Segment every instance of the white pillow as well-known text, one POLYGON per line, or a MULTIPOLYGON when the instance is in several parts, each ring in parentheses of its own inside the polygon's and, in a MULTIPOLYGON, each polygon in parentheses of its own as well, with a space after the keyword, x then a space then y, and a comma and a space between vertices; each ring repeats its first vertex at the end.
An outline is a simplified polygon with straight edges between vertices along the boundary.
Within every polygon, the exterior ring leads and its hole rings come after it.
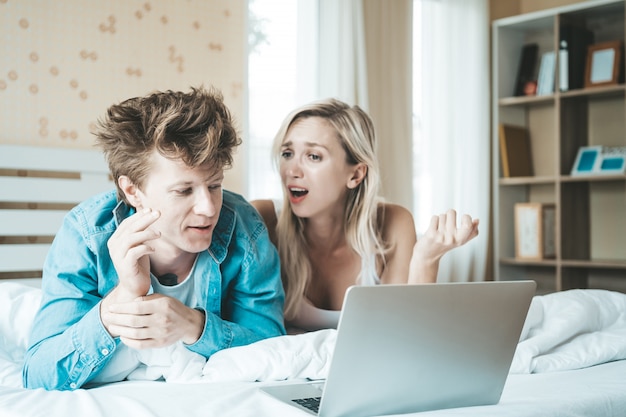
POLYGON ((0 283, 0 386, 8 386, 21 387, 21 370, 24 354, 28 346, 28 339, 34 318, 41 301, 41 289, 13 282, 0 283))

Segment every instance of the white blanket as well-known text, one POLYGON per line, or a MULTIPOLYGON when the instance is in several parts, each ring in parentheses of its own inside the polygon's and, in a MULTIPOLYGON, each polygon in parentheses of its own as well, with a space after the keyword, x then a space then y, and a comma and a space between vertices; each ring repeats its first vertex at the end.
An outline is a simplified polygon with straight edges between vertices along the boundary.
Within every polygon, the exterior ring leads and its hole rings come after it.
MULTIPOLYGON (((601 290, 572 290, 534 297, 511 367, 511 373, 537 373, 577 369, 626 358, 626 294, 601 290)), ((267 339, 245 346, 226 349, 215 354, 207 361, 178 344, 167 348, 142 351, 139 355, 143 365, 130 376, 135 380, 154 380, 162 377, 169 382, 273 381, 297 378, 322 379, 327 375, 336 337, 336 330, 323 330, 315 332, 267 339)), ((0 286, 0 386, 21 387, 21 363, 27 344, 28 332, 41 297, 39 289, 4 282, 0 286)))
MULTIPOLYGON (((626 294, 602 290, 571 290, 540 296, 535 296, 532 301, 510 369, 510 373, 538 373, 579 369, 626 358, 626 294)), ((326 330, 302 337, 289 336, 261 341, 244 348, 228 349, 220 352, 210 359, 204 368, 204 376, 212 380, 221 379, 248 381, 282 379, 292 374, 298 377, 322 378, 333 349, 336 334, 334 330, 326 330), (284 360, 291 352, 300 352, 291 362, 284 360), (307 367, 303 366, 306 361, 310 361, 307 367)))
MULTIPOLYGON (((207 361, 201 356, 186 349, 180 343, 165 348, 141 350, 135 354, 141 365, 127 377, 130 381, 155 380, 162 378, 169 382, 183 383, 192 382, 237 381, 272 381, 296 378, 320 379, 326 377, 333 349, 336 331, 331 329, 291 336, 283 336, 265 340, 246 346, 236 347, 217 352, 207 361)), ((21 368, 24 355, 27 348, 30 328, 41 300, 41 289, 10 282, 0 283, 0 386, 11 387, 22 387, 21 368)))
POLYGON ((626 358, 626 294, 602 290, 568 290, 533 298, 511 368, 511 373, 537 373, 578 369, 626 358))
POLYGON ((137 357, 142 364, 128 376, 128 380, 156 380, 162 378, 169 382, 184 383, 241 381, 278 381, 299 378, 322 379, 326 377, 335 342, 336 330, 329 329, 299 335, 275 337, 248 345, 225 349, 214 354, 206 362, 202 356, 188 350, 181 344, 159 349, 147 349, 138 353, 137 357))

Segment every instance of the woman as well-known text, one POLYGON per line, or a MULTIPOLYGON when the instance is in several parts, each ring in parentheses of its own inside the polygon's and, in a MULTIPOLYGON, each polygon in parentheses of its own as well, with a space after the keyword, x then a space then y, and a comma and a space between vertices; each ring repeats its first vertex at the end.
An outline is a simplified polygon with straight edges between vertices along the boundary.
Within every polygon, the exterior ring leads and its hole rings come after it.
POLYGON ((464 244, 478 234, 478 221, 465 214, 458 229, 455 210, 433 217, 425 235, 418 242, 412 214, 401 206, 384 202, 379 197, 380 175, 375 152, 376 140, 373 122, 363 110, 334 99, 327 99, 298 108, 287 116, 275 138, 273 152, 281 177, 285 198, 282 204, 269 200, 251 201, 262 216, 279 251, 282 277, 286 293, 285 320, 288 327, 309 330, 336 327, 345 292, 350 285, 365 285, 406 283, 435 282, 440 258, 448 251, 464 244))

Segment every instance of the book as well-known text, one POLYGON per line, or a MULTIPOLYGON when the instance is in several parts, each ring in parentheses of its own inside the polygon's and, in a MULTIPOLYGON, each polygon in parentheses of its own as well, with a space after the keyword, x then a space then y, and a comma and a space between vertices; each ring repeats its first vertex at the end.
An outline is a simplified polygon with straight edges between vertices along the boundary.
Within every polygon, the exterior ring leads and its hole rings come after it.
POLYGON ((559 64, 559 91, 567 91, 569 88, 569 43, 565 40, 561 39, 559 45, 559 54, 558 58, 559 64))
POLYGON ((499 124, 499 136, 501 163, 503 177, 507 178, 510 177, 533 176, 533 169, 529 131, 523 127, 504 124, 499 124))
POLYGON ((538 53, 538 46, 535 42, 531 44, 527 44, 523 46, 518 70, 514 92, 514 96, 521 96, 525 95, 524 91, 526 83, 534 80, 535 70, 538 53))
POLYGON ((554 90, 555 70, 556 60, 555 51, 549 51, 542 54, 538 75, 537 84, 537 95, 544 95, 551 94, 554 90))
POLYGON ((584 78, 586 63, 588 46, 594 43, 594 33, 583 27, 565 23, 560 27, 559 34, 559 87, 560 91, 567 91, 575 89, 581 89, 584 85, 584 78))

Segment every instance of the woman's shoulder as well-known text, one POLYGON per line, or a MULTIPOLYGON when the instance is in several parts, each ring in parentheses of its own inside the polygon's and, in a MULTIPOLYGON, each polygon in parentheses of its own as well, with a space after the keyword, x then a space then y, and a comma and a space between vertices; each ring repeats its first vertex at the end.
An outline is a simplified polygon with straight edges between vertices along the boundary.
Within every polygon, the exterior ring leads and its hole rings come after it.
POLYGON ((277 210, 275 201, 270 199, 258 199, 256 200, 251 200, 250 203, 260 214, 270 234, 270 238, 275 245, 276 243, 276 236, 277 214, 277 210))
POLYGON ((414 219, 411 211, 401 205, 387 202, 383 202, 378 204, 378 221, 381 235, 384 241, 393 246, 395 242, 401 241, 406 239, 413 240, 416 235, 414 219))
POLYGON ((414 221, 412 213, 405 207, 401 205, 387 202, 380 202, 378 205, 378 214, 383 230, 391 228, 395 229, 408 226, 414 227, 414 221))
POLYGON ((276 219, 277 215, 274 201, 270 199, 259 199, 255 200, 251 200, 250 203, 259 213, 267 223, 267 219, 276 219))

